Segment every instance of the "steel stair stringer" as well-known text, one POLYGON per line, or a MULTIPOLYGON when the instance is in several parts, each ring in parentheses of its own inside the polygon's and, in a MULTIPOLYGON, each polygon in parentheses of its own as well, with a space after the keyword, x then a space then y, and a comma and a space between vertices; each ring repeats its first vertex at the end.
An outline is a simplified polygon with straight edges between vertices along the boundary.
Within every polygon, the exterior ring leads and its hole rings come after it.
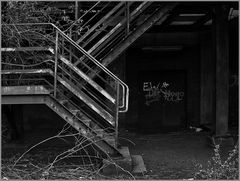
MULTIPOLYGON (((167 3, 162 7, 160 8, 150 17, 141 25, 134 30, 136 31, 131 32, 118 46, 113 49, 112 50, 101 62, 103 66, 107 67, 110 64, 125 50, 135 41, 145 32, 157 22, 161 23, 160 24, 170 15, 169 11, 170 12, 176 7, 178 3, 167 3)), ((89 74, 87 75, 91 78, 92 78, 97 74, 92 72, 89 74)), ((98 73, 101 71, 99 70, 94 71, 98 73)))
POLYGON ((158 10, 139 27, 133 32, 117 47, 102 61, 102 64, 107 67, 111 62, 115 59, 128 47, 138 38, 151 27, 158 21, 159 23, 164 21, 169 15, 169 12, 172 11, 173 8, 177 6, 177 3, 170 3, 172 4, 167 4, 163 7, 158 10))
MULTIPOLYGON (((57 75, 57 80, 63 85, 71 92, 75 95, 81 100, 85 103, 93 110, 97 113, 103 118, 107 121, 113 126, 114 126, 114 119, 108 112, 103 109, 89 97, 76 87, 71 84, 66 80, 58 76, 57 75)), ((28 70, 4 70, 3 69, 2 74, 23 74, 21 73, 28 74, 48 74, 52 76, 54 76, 54 72, 50 69, 41 69, 39 70, 32 69, 28 70)))
MULTIPOLYGON (((97 52, 98 52, 108 46, 109 43, 110 45, 110 42, 117 34, 123 30, 124 30, 127 19, 123 18, 103 37, 96 43, 95 43, 93 47, 86 51, 93 56, 96 57, 97 52)), ((134 19, 136 17, 141 13, 148 7, 153 3, 150 2, 142 2, 130 15, 130 20, 134 19)), ((82 61, 86 58, 83 56, 76 62, 73 64, 76 66, 82 61)), ((75 43, 79 44, 81 39, 81 38, 75 43)), ((85 44, 89 41, 91 40, 88 40, 85 44)), ((86 45, 83 46, 83 47, 84 48, 86 45)), ((106 25, 105 29, 107 27, 106 25)))
POLYGON ((79 117, 75 116, 70 110, 65 107, 56 99, 50 95, 51 92, 46 89, 42 86, 11 86, 9 87, 2 87, 2 104, 45 104, 62 118, 74 128, 81 133, 81 135, 88 139, 100 152, 106 158, 110 156, 113 158, 121 158, 122 156, 118 149, 113 146, 107 142, 104 138, 100 136, 89 126, 85 124, 83 120, 79 119, 79 117))

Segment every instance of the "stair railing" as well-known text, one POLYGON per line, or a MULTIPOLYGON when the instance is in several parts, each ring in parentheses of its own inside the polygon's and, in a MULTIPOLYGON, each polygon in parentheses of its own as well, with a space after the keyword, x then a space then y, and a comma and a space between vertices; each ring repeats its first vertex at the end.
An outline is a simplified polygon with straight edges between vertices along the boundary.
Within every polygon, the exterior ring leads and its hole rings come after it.
MULTIPOLYGON (((69 37, 57 27, 53 24, 49 23, 27 23, 25 24, 10 24, 6 25, 2 24, 2 26, 13 26, 9 29, 13 28, 17 29, 18 33, 18 26, 22 26, 21 30, 28 29, 29 33, 32 33, 33 37, 33 43, 31 42, 31 46, 35 46, 40 42, 42 46, 49 47, 54 47, 54 52, 55 64, 54 68, 55 72, 55 78, 54 89, 56 89, 57 83, 56 79, 57 71, 57 67, 60 65, 67 68, 70 72, 74 72, 74 74, 79 76, 84 76, 85 81, 86 81, 92 85, 94 84, 94 81, 87 77, 84 73, 85 69, 95 71, 83 64, 82 65, 82 70, 71 65, 75 63, 68 60, 76 61, 83 55, 89 59, 94 66, 102 70, 102 72, 107 78, 112 80, 113 86, 108 86, 115 90, 115 95, 119 95, 116 98, 115 102, 120 102, 117 106, 119 112, 126 112, 128 109, 129 90, 128 86, 110 71, 100 63, 92 56, 89 54, 69 37), (74 53, 69 51, 70 47, 75 49, 74 53), (36 36, 40 36, 35 40, 34 37, 36 36), (64 56, 62 53, 68 54, 64 56), (38 38, 42 36, 42 39, 38 38)), ((97 91, 101 90, 101 93, 105 94, 104 89, 105 88, 97 89, 97 91)), ((104 87, 106 84, 106 78, 105 78, 104 85, 97 87, 104 87)), ((103 78, 101 75, 98 79, 103 78)), ((107 95, 106 98, 110 98, 107 95)), ((96 88, 97 86, 93 87, 96 88)))

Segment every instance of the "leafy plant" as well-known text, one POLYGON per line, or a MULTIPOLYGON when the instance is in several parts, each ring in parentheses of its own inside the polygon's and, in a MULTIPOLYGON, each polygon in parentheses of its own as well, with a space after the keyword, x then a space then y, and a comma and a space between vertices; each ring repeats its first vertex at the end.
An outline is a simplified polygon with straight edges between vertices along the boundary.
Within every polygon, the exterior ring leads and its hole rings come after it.
POLYGON ((215 179, 213 180, 221 179, 234 180, 238 180, 239 178, 239 155, 238 144, 236 144, 234 148, 228 155, 227 159, 224 162, 222 159, 220 155, 220 152, 219 145, 215 145, 214 154, 214 155, 208 163, 207 167, 205 168, 200 164, 197 166, 201 169, 194 175, 194 179, 215 179))

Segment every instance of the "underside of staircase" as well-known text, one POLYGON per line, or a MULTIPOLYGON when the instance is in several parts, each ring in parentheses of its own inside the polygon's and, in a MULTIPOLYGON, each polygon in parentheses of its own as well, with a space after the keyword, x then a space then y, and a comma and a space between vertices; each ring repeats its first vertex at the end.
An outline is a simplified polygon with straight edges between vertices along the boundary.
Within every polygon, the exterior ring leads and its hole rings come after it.
POLYGON ((2 24, 2 40, 7 40, 2 42, 2 69, 1 73, 2 77, 2 104, 45 104, 80 133, 84 137, 88 139, 100 154, 106 158, 110 157, 129 171, 132 171, 132 160, 128 148, 121 146, 118 141, 118 121, 119 113, 128 111, 128 99, 129 93, 128 86, 110 71, 106 67, 111 63, 139 37, 151 27, 154 23, 164 21, 171 10, 178 4, 174 3, 146 2, 107 2, 101 1, 93 3, 92 7, 67 29, 62 31, 52 23, 2 24), (96 10, 94 15, 89 16, 90 10, 96 10), (79 22, 83 22, 80 27, 79 22), (12 33, 10 37, 8 33, 12 33))

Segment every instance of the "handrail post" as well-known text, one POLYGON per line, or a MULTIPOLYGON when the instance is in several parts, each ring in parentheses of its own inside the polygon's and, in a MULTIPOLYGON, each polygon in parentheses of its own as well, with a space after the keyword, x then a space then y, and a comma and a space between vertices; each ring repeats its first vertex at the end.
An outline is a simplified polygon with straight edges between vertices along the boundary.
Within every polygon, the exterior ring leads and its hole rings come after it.
POLYGON ((116 107, 114 108, 116 108, 115 112, 116 110, 115 114, 116 112, 115 117, 115 146, 117 149, 118 141, 118 128, 119 124, 118 126, 119 112, 119 94, 120 96, 119 89, 119 83, 120 82, 116 81, 116 92, 117 90, 116 95, 116 107))
POLYGON ((58 34, 59 36, 58 30, 56 30, 56 34, 55 45, 55 57, 54 72, 54 96, 56 99, 57 91, 57 73, 58 59, 58 34))

